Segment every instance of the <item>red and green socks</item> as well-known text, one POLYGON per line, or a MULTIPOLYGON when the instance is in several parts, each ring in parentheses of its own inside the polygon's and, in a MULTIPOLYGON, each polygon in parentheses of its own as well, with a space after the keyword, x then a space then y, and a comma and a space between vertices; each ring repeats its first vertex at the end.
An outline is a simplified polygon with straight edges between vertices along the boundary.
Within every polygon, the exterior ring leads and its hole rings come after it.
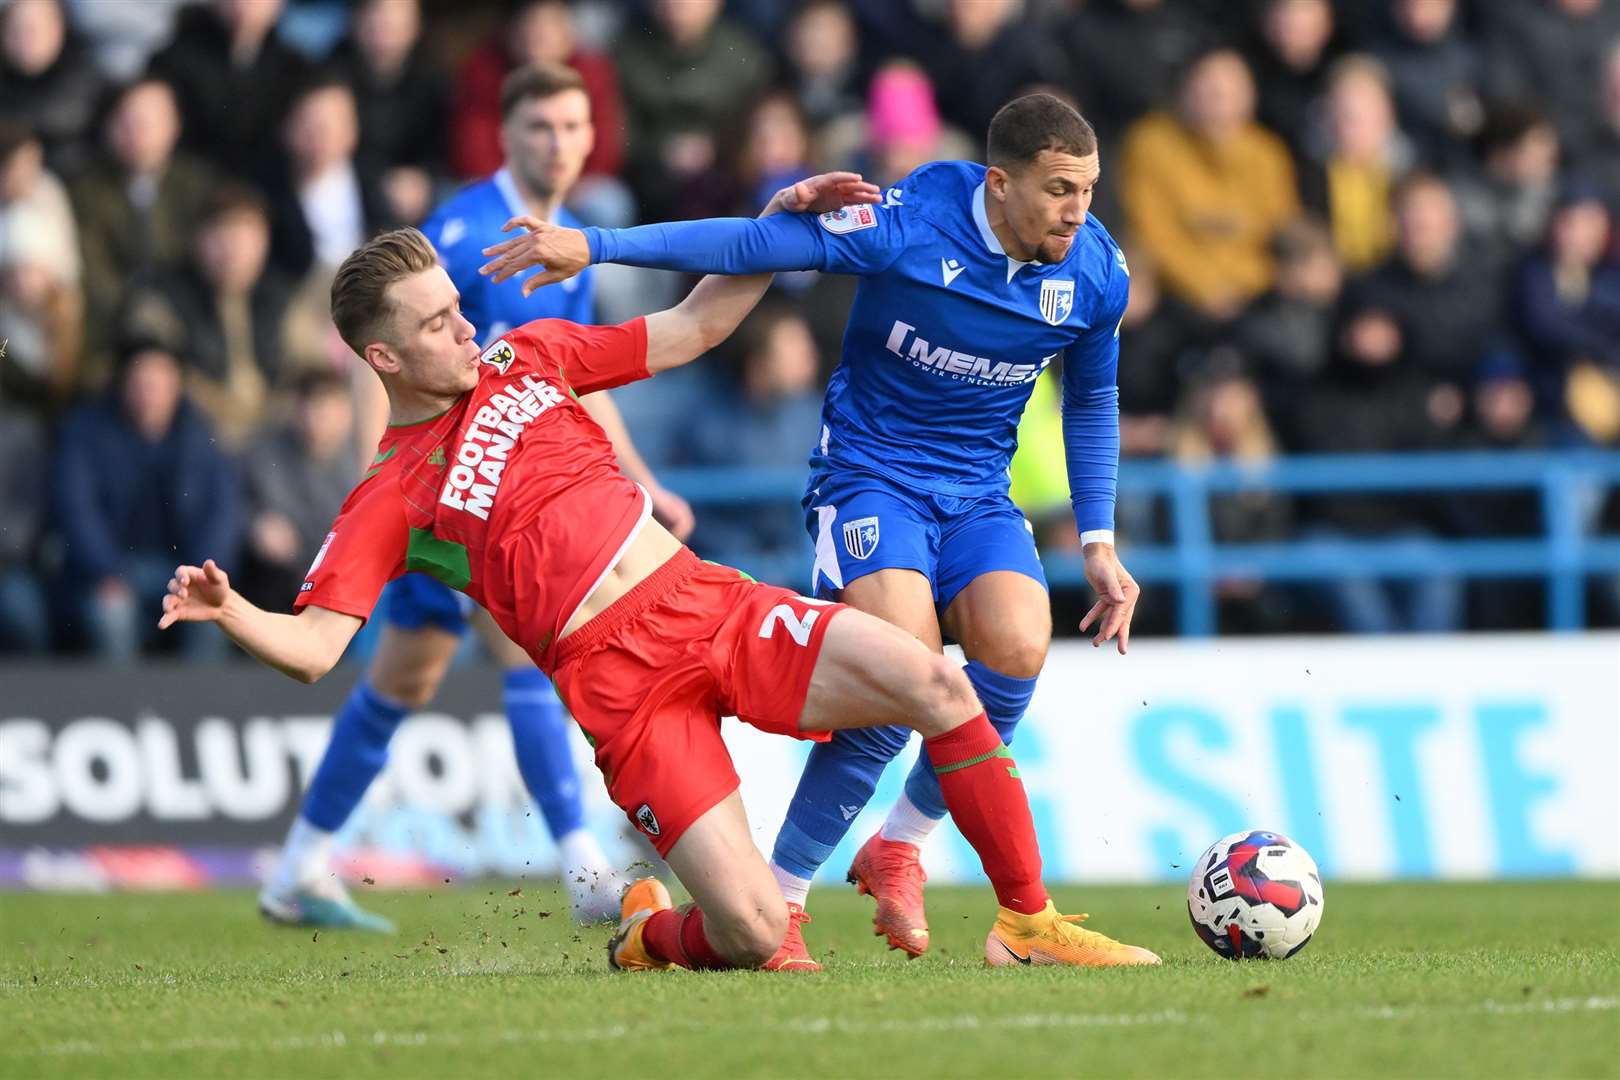
POLYGON ((984 712, 951 731, 925 740, 924 745, 954 823, 978 854, 1002 906, 1026 915, 1043 910, 1048 898, 1041 880, 1041 860, 1032 815, 1014 759, 984 712))
POLYGON ((642 930, 642 940, 649 953, 656 959, 694 970, 717 970, 737 967, 713 947, 705 935, 702 910, 694 905, 684 905, 680 908, 657 911, 646 920, 642 930))

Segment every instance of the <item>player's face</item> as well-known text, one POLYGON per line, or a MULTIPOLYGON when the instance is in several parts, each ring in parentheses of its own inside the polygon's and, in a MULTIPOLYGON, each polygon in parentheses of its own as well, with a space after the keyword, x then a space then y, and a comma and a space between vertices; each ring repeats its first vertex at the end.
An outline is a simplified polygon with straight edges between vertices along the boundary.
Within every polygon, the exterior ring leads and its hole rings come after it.
POLYGON ((529 99, 517 105, 502 125, 502 140, 508 166, 532 193, 542 198, 564 196, 577 180, 594 145, 594 131, 591 121, 589 100, 582 90, 566 90, 550 97, 529 99))
POLYGON ((1024 252, 1011 252, 1021 258, 1030 256, 1043 263, 1061 262, 1068 254, 1076 233, 1085 221, 1100 172, 1098 153, 1081 157, 1045 149, 1034 162, 1015 172, 1007 173, 1004 207, 1007 221, 1024 252))
POLYGON ((412 389, 424 395, 455 396, 477 385, 480 350, 474 339, 475 328, 460 312, 460 295, 442 267, 437 267, 401 280, 390 286, 389 296, 395 308, 392 349, 398 365, 398 377, 412 389))

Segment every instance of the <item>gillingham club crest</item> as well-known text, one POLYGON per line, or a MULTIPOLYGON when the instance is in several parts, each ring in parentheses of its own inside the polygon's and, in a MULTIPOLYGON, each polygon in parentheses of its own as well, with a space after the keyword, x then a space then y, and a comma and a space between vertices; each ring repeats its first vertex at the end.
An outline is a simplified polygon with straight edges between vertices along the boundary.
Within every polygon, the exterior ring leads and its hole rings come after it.
POLYGON ((879 539, 879 519, 875 517, 866 517, 845 522, 842 526, 842 532, 845 548, 852 557, 858 560, 863 560, 869 557, 878 545, 879 539))
POLYGON ((1075 284, 1073 280, 1049 280, 1042 280, 1039 301, 1039 309, 1045 321, 1054 326, 1063 324, 1072 312, 1075 284))

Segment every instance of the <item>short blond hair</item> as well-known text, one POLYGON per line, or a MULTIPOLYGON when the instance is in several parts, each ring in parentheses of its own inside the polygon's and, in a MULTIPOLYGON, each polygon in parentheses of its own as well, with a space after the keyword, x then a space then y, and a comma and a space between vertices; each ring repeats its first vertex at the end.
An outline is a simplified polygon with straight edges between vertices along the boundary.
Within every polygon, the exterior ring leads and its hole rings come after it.
POLYGON ((382 233, 363 244, 344 260, 333 279, 330 295, 331 317, 344 341, 358 354, 363 355, 366 347, 375 341, 387 339, 386 329, 394 316, 394 306, 387 296, 388 287, 401 280, 437 266, 437 253, 428 239, 418 229, 406 227, 382 233))

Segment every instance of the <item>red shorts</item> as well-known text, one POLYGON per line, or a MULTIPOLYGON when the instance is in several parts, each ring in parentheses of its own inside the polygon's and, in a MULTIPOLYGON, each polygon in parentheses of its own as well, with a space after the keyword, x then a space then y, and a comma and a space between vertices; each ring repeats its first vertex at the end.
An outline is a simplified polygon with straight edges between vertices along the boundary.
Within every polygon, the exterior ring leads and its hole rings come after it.
POLYGON ((703 562, 684 547, 677 555, 558 645, 553 684, 592 744, 611 797, 663 856, 695 820, 737 788, 740 782, 720 733, 720 717, 731 714, 764 731, 821 741, 830 733, 801 733, 799 723, 812 674, 828 624, 845 606, 800 597, 788 589, 756 583, 733 569, 703 562))

